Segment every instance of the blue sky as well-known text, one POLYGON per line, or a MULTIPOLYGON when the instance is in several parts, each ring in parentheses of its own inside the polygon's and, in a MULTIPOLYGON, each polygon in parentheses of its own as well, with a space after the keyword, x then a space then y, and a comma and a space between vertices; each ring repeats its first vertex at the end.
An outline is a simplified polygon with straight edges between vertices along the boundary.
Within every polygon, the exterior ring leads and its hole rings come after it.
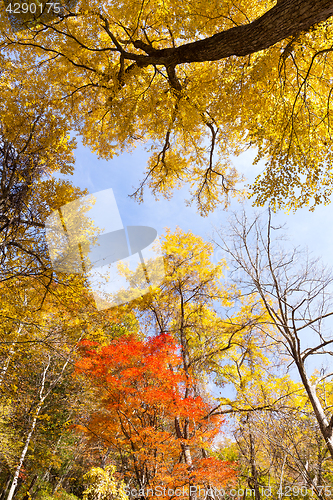
MULTIPOLYGON (((172 231, 178 226, 183 230, 192 232, 207 239, 212 232, 214 227, 222 227, 227 224, 228 212, 222 209, 217 209, 207 217, 203 217, 198 214, 195 205, 187 207, 184 200, 189 197, 186 188, 176 191, 172 199, 168 200, 161 198, 158 202, 147 190, 144 197, 144 201, 141 205, 128 197, 138 185, 143 176, 148 155, 143 149, 137 148, 133 154, 127 153, 108 161, 98 159, 96 155, 78 141, 75 172, 73 176, 68 176, 74 184, 82 188, 87 188, 90 193, 109 188, 113 189, 124 225, 145 225, 154 227, 161 235, 168 226, 172 231)), ((287 234, 292 244, 303 247, 307 246, 314 255, 323 258, 324 262, 330 265, 332 260, 333 240, 333 232, 331 228, 331 220, 333 220, 333 205, 320 206, 312 213, 306 208, 301 209, 295 214, 280 213, 275 216, 279 223, 286 223, 287 234)), ((263 164, 253 166, 252 162, 255 152, 248 152, 235 159, 236 166, 245 176, 248 182, 252 182, 257 174, 263 170, 263 164)), ((240 209, 238 202, 233 200, 230 210, 240 209)), ((252 212, 251 204, 247 202, 247 211, 252 212)))

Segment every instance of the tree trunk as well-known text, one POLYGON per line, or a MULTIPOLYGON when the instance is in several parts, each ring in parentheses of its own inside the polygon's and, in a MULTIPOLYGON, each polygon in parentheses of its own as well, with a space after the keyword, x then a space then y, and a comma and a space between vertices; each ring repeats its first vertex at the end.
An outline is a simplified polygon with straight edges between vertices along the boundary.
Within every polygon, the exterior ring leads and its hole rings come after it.
POLYGON ((0 387, 2 384, 8 369, 9 365, 10 362, 14 353, 14 350, 15 342, 13 342, 10 347, 9 352, 1 370, 0 375, 0 387))
POLYGON ((15 351, 15 344, 21 333, 23 326, 21 323, 16 334, 15 338, 10 346, 8 354, 0 373, 0 387, 2 384, 8 369, 11 360, 15 351))
POLYGON ((25 442, 24 448, 23 448, 19 462, 15 471, 13 481, 8 495, 7 500, 12 500, 16 489, 20 472, 30 443, 36 424, 39 413, 42 407, 42 404, 39 404, 36 411, 35 415, 33 419, 31 427, 25 442))
POLYGON ((316 393, 316 389, 311 383, 306 373, 303 365, 300 361, 296 361, 297 367, 302 381, 305 389, 307 393, 318 423, 320 431, 324 439, 330 454, 333 460, 333 446, 332 423, 332 418, 330 423, 329 423, 319 399, 316 393))
POLYGON ((18 483, 19 476, 31 439, 36 425, 37 419, 46 397, 49 393, 43 396, 45 386, 46 376, 48 370, 50 366, 50 359, 43 371, 41 384, 39 394, 39 402, 36 409, 28 435, 26 439, 24 447, 21 454, 19 462, 15 471, 13 481, 8 495, 7 500, 12 500, 18 483))
MULTIPOLYGON (((254 441, 251 427, 250 418, 249 414, 247 414, 247 420, 249 433, 250 453, 250 458, 251 476, 254 492, 255 490, 255 500, 261 500, 259 484, 258 483, 258 473, 256 465, 255 449, 254 445, 254 441)), ((250 483, 250 478, 249 481, 250 483)))
POLYGON ((169 48, 157 50, 139 40, 134 42, 134 46, 144 51, 149 55, 139 55, 126 52, 124 58, 136 61, 139 66, 145 66, 151 64, 161 64, 167 66, 172 66, 184 63, 220 60, 232 56, 245 56, 269 48, 282 40, 296 35, 300 32, 308 30, 312 26, 329 18, 333 13, 333 0, 279 0, 275 6, 259 18, 250 23, 232 28, 216 34, 208 38, 185 44, 175 48, 169 48))
MULTIPOLYGON (((175 426, 177 438, 181 440, 188 439, 188 431, 187 433, 188 425, 188 421, 185 420, 183 432, 181 429, 180 421, 179 417, 175 417, 175 426)), ((190 448, 188 444, 181 443, 181 446, 183 454, 189 473, 191 473, 193 469, 193 465, 190 448)), ((189 500, 197 500, 197 494, 196 487, 191 480, 189 483, 189 500)))
POLYGON ((5 496, 7 492, 11 482, 11 473, 9 473, 7 477, 7 481, 5 486, 0 496, 0 500, 4 500, 5 498, 5 496))

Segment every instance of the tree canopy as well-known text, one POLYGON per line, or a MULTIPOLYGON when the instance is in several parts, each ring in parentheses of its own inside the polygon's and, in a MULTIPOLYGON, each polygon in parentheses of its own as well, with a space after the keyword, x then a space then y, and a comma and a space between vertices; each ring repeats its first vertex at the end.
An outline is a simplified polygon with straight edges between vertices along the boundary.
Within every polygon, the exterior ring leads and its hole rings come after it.
MULTIPOLYGON (((47 92, 52 95, 53 105, 84 138, 85 142, 103 158, 112 158, 114 154, 144 143, 151 153, 142 182, 135 193, 140 200, 145 185, 157 195, 170 196, 175 188, 188 183, 201 213, 205 214, 238 192, 240 176, 229 158, 253 146, 258 151, 257 161, 263 158, 267 167, 250 188, 255 203, 262 205, 268 202, 275 208, 295 209, 329 202, 332 189, 331 156, 331 119, 332 1, 291 0, 246 2, 242 0, 217 2, 137 1, 102 3, 92 0, 83 0, 50 23, 41 20, 18 32, 12 33, 3 8, 1 49, 3 56, 15 61, 32 82, 50 82, 47 92)), ((43 92, 35 87, 36 94, 43 92)))

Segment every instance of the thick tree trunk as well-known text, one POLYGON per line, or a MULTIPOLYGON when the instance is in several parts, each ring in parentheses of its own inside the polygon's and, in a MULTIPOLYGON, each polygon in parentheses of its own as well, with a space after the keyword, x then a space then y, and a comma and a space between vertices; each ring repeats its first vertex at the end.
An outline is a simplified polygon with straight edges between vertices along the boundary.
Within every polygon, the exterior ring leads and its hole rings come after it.
POLYGON ((124 53, 126 59, 135 60, 139 66, 145 66, 151 64, 159 64, 167 66, 172 66, 184 63, 196 62, 213 61, 233 56, 245 56, 266 49, 284 39, 294 36, 300 32, 305 31, 314 25, 326 20, 333 15, 333 0, 279 0, 275 6, 259 18, 248 24, 235 27, 216 34, 211 37, 182 45, 178 47, 157 50, 139 40, 134 42, 134 46, 144 51, 149 55, 141 55, 124 53))

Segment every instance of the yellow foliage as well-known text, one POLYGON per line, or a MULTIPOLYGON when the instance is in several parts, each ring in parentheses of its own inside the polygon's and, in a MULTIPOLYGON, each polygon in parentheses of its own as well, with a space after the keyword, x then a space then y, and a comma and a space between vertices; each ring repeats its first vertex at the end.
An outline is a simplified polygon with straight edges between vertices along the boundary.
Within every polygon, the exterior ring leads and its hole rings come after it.
MULTIPOLYGON (((179 64, 173 77, 172 69, 144 61, 147 52, 179 46, 255 20, 274 5, 274 1, 247 2, 243 0, 217 2, 168 0, 99 2, 95 0, 81 0, 73 14, 45 27, 40 25, 12 34, 4 12, 1 19, 2 45, 5 70, 1 81, 9 114, 13 116, 13 101, 18 88, 7 84, 7 72, 16 72, 18 80, 24 77, 27 84, 19 89, 26 97, 27 111, 42 105, 44 101, 39 97, 47 95, 58 124, 65 121, 83 135, 84 142, 101 157, 108 159, 125 150, 132 150, 138 144, 146 144, 151 152, 143 182, 157 195, 170 196, 175 188, 188 184, 202 214, 208 213, 235 191, 241 178, 231 163, 231 155, 237 155, 251 146, 258 149, 257 161, 265 158, 268 167, 255 181, 249 193, 260 206, 269 200, 274 208, 283 207, 294 210, 301 206, 313 207, 320 203, 328 203, 332 189, 331 106, 331 85, 333 24, 330 19, 323 24, 290 40, 284 40, 267 49, 245 57, 230 57, 219 61, 179 64)), ((142 188, 136 192, 138 199, 142 199, 142 188)), ((66 144, 66 133, 59 143, 66 144)))
POLYGON ((128 500, 128 497, 125 492, 125 485, 123 481, 115 481, 114 474, 116 469, 115 466, 110 465, 103 469, 99 467, 94 467, 84 476, 87 486, 83 494, 83 500, 128 500))

